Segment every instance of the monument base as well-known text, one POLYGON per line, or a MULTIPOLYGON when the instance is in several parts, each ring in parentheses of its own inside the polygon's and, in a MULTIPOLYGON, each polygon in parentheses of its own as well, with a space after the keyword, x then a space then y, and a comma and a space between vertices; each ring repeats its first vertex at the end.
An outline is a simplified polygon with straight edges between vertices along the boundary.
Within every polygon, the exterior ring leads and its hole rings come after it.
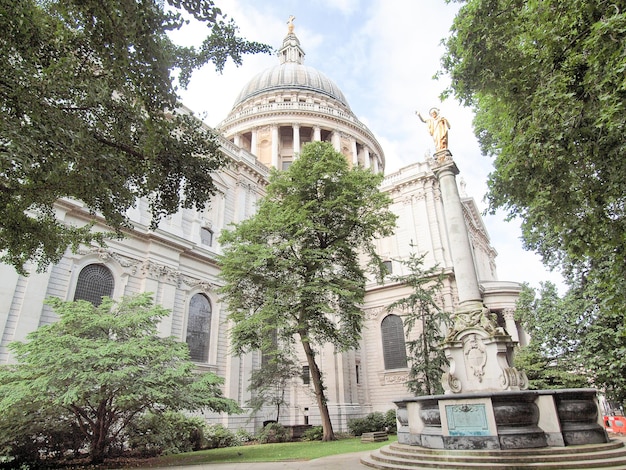
POLYGON ((397 401, 398 443, 437 449, 475 450, 522 449, 605 443, 609 442, 606 432, 599 420, 598 406, 595 389, 567 389, 561 390, 496 392, 415 397, 397 401))

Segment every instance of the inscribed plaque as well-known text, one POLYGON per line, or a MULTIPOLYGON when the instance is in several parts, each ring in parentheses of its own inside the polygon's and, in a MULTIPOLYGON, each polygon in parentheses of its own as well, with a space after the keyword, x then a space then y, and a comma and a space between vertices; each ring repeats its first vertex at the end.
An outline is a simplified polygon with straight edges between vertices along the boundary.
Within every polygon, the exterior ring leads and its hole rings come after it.
POLYGON ((486 409, 484 404, 464 404, 460 405, 445 405, 449 435, 454 436, 486 436, 490 435, 486 413, 486 409))

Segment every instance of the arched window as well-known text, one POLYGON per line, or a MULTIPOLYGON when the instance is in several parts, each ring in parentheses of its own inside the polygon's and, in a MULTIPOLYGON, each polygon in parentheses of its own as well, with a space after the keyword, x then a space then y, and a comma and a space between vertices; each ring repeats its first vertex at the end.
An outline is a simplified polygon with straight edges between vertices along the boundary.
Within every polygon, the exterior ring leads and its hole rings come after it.
POLYGON ((406 350, 403 325, 402 319, 396 315, 389 315, 383 319, 381 326, 381 331, 383 346, 383 352, 385 369, 390 369, 407 368, 407 363, 406 350))
POLYGON ((101 264, 91 264, 84 267, 79 273, 74 296, 74 300, 85 300, 90 302, 96 307, 100 305, 102 301, 102 297, 107 296, 112 297, 114 288, 114 278, 112 272, 105 266, 101 264))
POLYGON ((213 242, 213 232, 210 228, 203 227, 200 232, 201 236, 201 242, 203 245, 212 246, 213 242))
POLYGON ((204 294, 195 294, 191 299, 189 306, 189 311, 186 341, 189 347, 191 360, 197 362, 208 362, 211 315, 212 311, 209 299, 204 294))

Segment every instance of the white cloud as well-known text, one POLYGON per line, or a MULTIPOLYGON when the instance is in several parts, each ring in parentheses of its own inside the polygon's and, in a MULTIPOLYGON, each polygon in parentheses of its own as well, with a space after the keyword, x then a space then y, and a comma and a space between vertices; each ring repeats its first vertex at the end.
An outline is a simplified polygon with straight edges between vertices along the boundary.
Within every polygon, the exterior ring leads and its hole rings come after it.
POLYGON ((323 0, 313 3, 319 3, 324 8, 335 9, 345 14, 348 14, 356 10, 362 2, 359 0, 323 0))

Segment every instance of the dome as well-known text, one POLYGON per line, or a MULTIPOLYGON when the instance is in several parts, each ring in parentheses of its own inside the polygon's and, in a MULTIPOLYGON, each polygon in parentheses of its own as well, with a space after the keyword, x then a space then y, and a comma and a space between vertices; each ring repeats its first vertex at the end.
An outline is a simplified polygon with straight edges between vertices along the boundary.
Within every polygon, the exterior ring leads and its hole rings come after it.
POLYGON ((343 93, 333 80, 317 69, 303 64, 305 54, 293 29, 292 17, 290 16, 288 33, 277 53, 279 64, 262 71, 249 80, 239 93, 228 116, 217 127, 225 138, 257 159, 259 164, 283 170, 289 167, 298 157, 304 144, 317 141, 331 142, 336 151, 341 152, 351 164, 373 169, 375 173, 384 171, 385 162, 383 150, 370 130, 354 115, 343 93))
POLYGON ((312 92, 322 94, 339 102, 348 109, 350 108, 344 95, 336 84, 323 73, 316 69, 296 62, 286 62, 275 66, 259 73, 248 82, 241 91, 234 104, 233 108, 237 106, 250 98, 263 93, 279 90, 294 89, 312 92))

